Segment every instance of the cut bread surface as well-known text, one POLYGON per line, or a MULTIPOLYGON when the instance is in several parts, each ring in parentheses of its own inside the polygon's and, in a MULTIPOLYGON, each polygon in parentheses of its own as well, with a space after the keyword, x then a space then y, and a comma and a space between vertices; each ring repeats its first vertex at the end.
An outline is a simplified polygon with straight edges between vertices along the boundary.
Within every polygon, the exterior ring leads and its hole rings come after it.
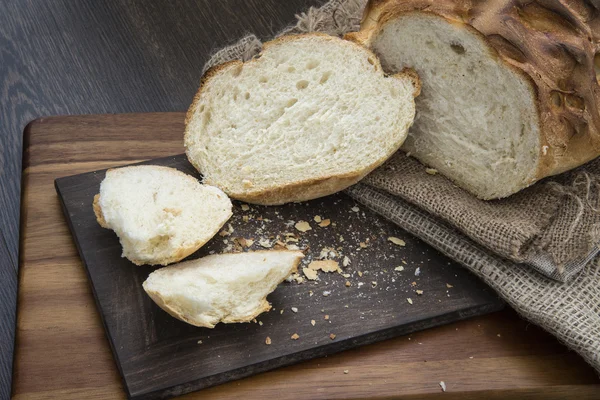
POLYGON ((100 193, 94 198, 94 208, 98 221, 103 227, 111 229, 117 234, 123 248, 123 256, 136 264, 166 265, 180 260, 194 252, 211 239, 232 214, 232 205, 228 197, 218 188, 200 184, 198 180, 173 168, 147 165, 148 166, 134 166, 108 170, 100 188, 100 193))
POLYGON ((460 25, 450 23, 443 18, 423 13, 408 13, 385 23, 372 43, 373 50, 380 56, 384 69, 390 72, 399 71, 406 67, 413 67, 422 78, 422 93, 417 99, 417 115, 403 149, 428 165, 433 167, 479 197, 485 199, 506 197, 535 181, 540 146, 535 98, 530 85, 523 76, 499 60, 475 32, 460 25))
POLYGON ((452 23, 444 18, 426 13, 408 12, 385 22, 370 40, 370 46, 380 58, 385 71, 393 73, 407 67, 414 68, 422 79, 422 93, 417 99, 417 115, 403 149, 429 166, 433 167, 462 187, 483 199, 501 198, 512 194, 535 181, 540 151, 539 126, 534 91, 525 76, 499 59, 476 31, 458 23, 452 23))
POLYGON ((232 61, 208 71, 187 116, 185 142, 188 159, 203 173, 206 183, 220 187, 233 198, 259 204, 280 204, 311 199, 336 192, 354 183, 383 162, 401 146, 414 117, 414 97, 418 91, 418 78, 407 73, 386 77, 375 55, 357 44, 326 35, 310 34, 284 37, 266 44, 260 56, 248 62, 232 61))
POLYGON ((271 307, 266 298, 280 283, 292 273, 297 271, 298 264, 304 255, 301 251, 272 250, 240 253, 211 255, 200 259, 188 261, 154 271, 143 284, 144 289, 157 305, 174 317, 195 326, 212 328, 219 322, 227 323, 248 322, 263 312, 268 311, 271 307))

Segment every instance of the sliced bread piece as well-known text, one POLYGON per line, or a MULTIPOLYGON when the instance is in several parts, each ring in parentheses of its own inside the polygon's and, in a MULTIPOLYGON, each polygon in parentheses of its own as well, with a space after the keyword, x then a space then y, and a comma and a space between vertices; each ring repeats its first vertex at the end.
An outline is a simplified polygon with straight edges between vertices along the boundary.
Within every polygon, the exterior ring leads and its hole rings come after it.
POLYGON ((204 176, 205 183, 219 187, 231 197, 251 203, 270 205, 312 199, 337 192, 356 182, 383 162, 401 146, 413 121, 415 111, 414 98, 419 92, 419 79, 412 71, 387 77, 383 72, 378 59, 372 52, 352 42, 321 34, 308 34, 282 37, 266 44, 258 56, 248 62, 232 61, 209 70, 202 79, 200 88, 187 114, 185 136, 186 153, 190 161, 204 176))
POLYGON ((270 310, 271 306, 266 299, 267 295, 275 290, 276 286, 292 273, 297 271, 298 264, 304 255, 301 251, 272 250, 266 251, 212 255, 202 258, 159 269, 151 273, 143 285, 144 289, 157 305, 174 317, 195 326, 212 328, 219 322, 228 323, 249 322, 263 312, 270 310))
POLYGON ((114 230, 119 238, 123 249, 122 256, 136 264, 165 265, 179 261, 194 252, 211 239, 232 215, 232 205, 228 197, 218 188, 201 184, 198 180, 173 168, 159 166, 145 165, 108 170, 100 186, 100 193, 95 196, 93 206, 99 225, 114 230))
POLYGON ((422 92, 417 101, 417 118, 403 149, 482 199, 502 198, 523 189, 539 179, 576 167, 600 155, 600 87, 594 65, 599 66, 598 45, 600 41, 600 30, 594 29, 600 22, 599 9, 584 1, 558 2, 537 2, 509 0, 485 0, 474 2, 458 0, 370 0, 359 32, 350 34, 346 37, 366 45, 378 55, 386 72, 393 73, 407 67, 414 68, 422 79, 422 92))

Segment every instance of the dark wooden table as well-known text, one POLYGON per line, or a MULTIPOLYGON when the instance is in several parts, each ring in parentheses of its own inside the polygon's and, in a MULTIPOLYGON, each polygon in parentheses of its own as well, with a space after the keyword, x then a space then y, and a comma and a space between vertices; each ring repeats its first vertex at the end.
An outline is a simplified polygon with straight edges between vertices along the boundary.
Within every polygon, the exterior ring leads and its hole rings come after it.
POLYGON ((212 52, 251 31, 266 39, 294 20, 294 15, 313 5, 320 5, 324 0, 181 0, 177 1, 93 0, 1 0, 0 5, 0 282, 0 399, 8 399, 10 395, 18 268, 20 183, 21 175, 22 132, 27 123, 40 116, 73 114, 178 111, 186 110, 196 90, 203 64, 212 52))
MULTIPOLYGON (((124 0, 0 0, 0 214, 0 400, 10 398, 11 374, 18 264, 22 132, 28 122, 40 116, 73 114, 178 111, 186 110, 196 90, 203 63, 213 51, 249 32, 266 39, 294 20, 294 15, 325 0, 166 0, 146 1, 124 0)), ((395 382, 401 381, 411 386, 415 375, 381 364, 380 359, 390 354, 389 345, 396 349, 405 337, 368 348, 345 353, 339 357, 319 360, 212 389, 202 394, 206 398, 230 398, 244 392, 248 398, 264 398, 265 391, 280 398, 282 393, 292 395, 312 382, 334 391, 340 386, 330 376, 347 361, 353 371, 365 370, 365 377, 372 377, 372 384, 386 390, 380 393, 395 396, 395 382)), ((547 361, 563 357, 567 350, 546 333, 519 320, 511 310, 487 317, 425 332, 414 338, 418 345, 400 354, 424 375, 433 367, 420 361, 424 357, 430 360, 440 353, 437 344, 428 350, 428 337, 449 337, 454 332, 465 332, 463 343, 451 351, 460 352, 471 345, 470 335, 479 335, 479 323, 490 327, 490 340, 497 340, 496 332, 512 339, 499 352, 491 354, 509 370, 515 366, 505 358, 525 352, 545 355, 547 361)), ((80 381, 82 385, 99 384, 96 398, 122 397, 114 364, 110 356, 95 313, 84 313, 93 328, 94 343, 104 356, 93 358, 92 362, 102 364, 104 368, 85 371, 87 381, 80 381)), ((22 385, 32 390, 21 398, 49 398, 50 394, 44 392, 52 378, 49 374, 56 365, 49 357, 37 357, 31 352, 24 372, 22 385)), ((582 393, 563 385, 559 388, 523 389, 522 398, 562 398, 568 394, 581 397, 582 393)), ((532 363, 534 373, 524 378, 537 382, 551 363, 517 358, 521 364, 532 363)), ((501 385, 502 373, 482 361, 478 373, 501 385)), ((363 398, 370 395, 369 386, 354 387, 350 384, 347 388, 363 398)), ((594 385, 596 378, 590 369, 578 379, 594 385)), ((491 384, 490 390, 479 393, 502 399, 491 384)), ((73 398, 87 397, 88 391, 71 393, 73 398)), ((439 363, 439 373, 447 372, 449 364, 439 363)), ((583 363, 574 353, 569 353, 573 363, 583 363)), ((35 331, 46 348, 43 332, 35 331)), ((518 381, 512 381, 513 387, 522 388, 518 381)), ((42 296, 34 304, 45 304, 42 296)), ((89 300, 84 306, 94 307, 89 300)))

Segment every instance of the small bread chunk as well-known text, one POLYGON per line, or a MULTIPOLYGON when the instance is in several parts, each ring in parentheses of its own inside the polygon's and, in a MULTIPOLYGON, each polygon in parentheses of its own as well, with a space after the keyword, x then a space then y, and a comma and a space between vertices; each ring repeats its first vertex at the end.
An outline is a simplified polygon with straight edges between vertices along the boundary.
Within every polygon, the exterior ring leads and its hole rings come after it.
POLYGON ((271 306, 266 298, 282 281, 296 271, 299 263, 304 255, 301 251, 268 250, 266 251, 211 255, 203 258, 189 261, 154 271, 143 284, 144 289, 157 305, 174 317, 195 326, 212 328, 219 322, 228 323, 249 322, 263 312, 270 310, 271 306))
POLYGON ((231 197, 251 203, 269 205, 308 200, 337 192, 355 183, 382 163, 402 145, 415 116, 415 98, 421 87, 415 72, 404 72, 391 76, 385 75, 376 56, 364 47, 335 37, 314 33, 305 35, 285 36, 265 44, 260 56, 245 63, 237 60, 217 66, 207 72, 186 118, 185 146, 188 159, 204 175, 205 183, 219 187, 231 197))
POLYGON ((100 193, 95 196, 93 206, 99 225, 113 230, 119 238, 123 249, 122 256, 136 264, 165 265, 179 261, 197 250, 212 238, 232 215, 232 205, 228 197, 218 188, 200 184, 198 180, 173 168, 147 165, 148 166, 134 166, 108 170, 100 186, 100 193))

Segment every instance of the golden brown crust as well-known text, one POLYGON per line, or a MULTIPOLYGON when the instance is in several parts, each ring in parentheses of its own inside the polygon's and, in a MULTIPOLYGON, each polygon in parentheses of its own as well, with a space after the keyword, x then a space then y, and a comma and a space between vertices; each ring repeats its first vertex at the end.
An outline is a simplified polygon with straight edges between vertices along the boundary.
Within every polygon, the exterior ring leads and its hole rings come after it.
MULTIPOLYGON (((225 189, 217 182, 211 181, 210 177, 205 177, 205 183, 211 185, 219 187, 227 193, 232 198, 250 203, 264 205, 278 205, 290 202, 297 202, 309 200, 324 196, 340 191, 357 182, 370 172, 380 165, 400 147, 402 143, 398 143, 396 149, 362 170, 350 172, 338 175, 313 178, 287 185, 259 190, 249 190, 242 193, 236 193, 225 189)), ((268 48, 284 43, 304 38, 314 38, 339 41, 339 38, 318 32, 303 34, 282 36, 271 41, 264 43, 261 51, 256 57, 245 62, 234 60, 210 68, 201 79, 200 86, 186 115, 185 125, 184 142, 188 144, 188 138, 191 133, 188 128, 191 120, 196 112, 203 90, 212 77, 236 65, 242 66, 256 61, 268 48)), ((408 78, 411 82, 415 89, 413 93, 414 98, 419 95, 421 88, 421 82, 417 73, 410 68, 392 76, 400 80, 408 78)), ((351 40, 340 41, 358 49, 368 55, 370 61, 376 71, 382 71, 382 67, 378 57, 369 49, 359 42, 351 40)), ((199 163, 190 156, 186 145, 186 153, 190 162, 198 171, 202 173, 199 163)))
POLYGON ((103 216, 101 207, 99 203, 100 199, 100 194, 96 194, 94 197, 93 202, 93 210, 96 217, 98 223, 104 228, 110 229, 110 228, 107 223, 103 216))
POLYGON ((487 0, 476 2, 464 0, 370 0, 363 17, 360 32, 347 35, 348 39, 369 46, 379 31, 387 22, 410 12, 428 13, 442 17, 451 23, 458 24, 478 34, 484 43, 504 64, 520 74, 528 85, 537 105, 540 129, 539 165, 535 175, 535 180, 562 172, 580 165, 600 155, 600 88, 594 67, 600 47, 600 9, 583 0, 554 0, 521 2, 514 0, 487 0))

